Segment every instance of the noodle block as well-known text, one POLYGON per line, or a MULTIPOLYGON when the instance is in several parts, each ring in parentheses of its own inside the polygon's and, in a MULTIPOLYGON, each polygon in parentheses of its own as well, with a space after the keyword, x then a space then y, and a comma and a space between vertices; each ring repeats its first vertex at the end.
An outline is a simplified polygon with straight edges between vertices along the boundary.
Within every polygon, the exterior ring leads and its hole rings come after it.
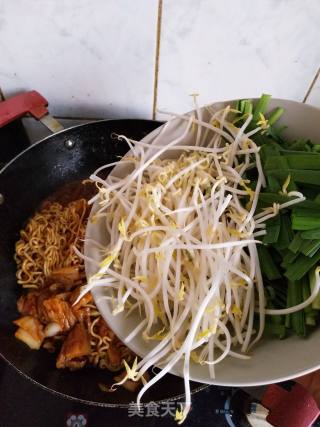
POLYGON ((32 316, 37 317, 38 313, 37 312, 37 302, 38 294, 35 292, 30 292, 27 294, 23 295, 18 299, 17 304, 17 308, 19 312, 23 315, 28 315, 32 316))
POLYGON ((44 302, 43 300, 43 305, 47 316, 50 321, 57 323, 60 327, 62 331, 67 331, 73 327, 77 320, 69 304, 65 301, 64 301, 57 297, 47 298, 44 302))

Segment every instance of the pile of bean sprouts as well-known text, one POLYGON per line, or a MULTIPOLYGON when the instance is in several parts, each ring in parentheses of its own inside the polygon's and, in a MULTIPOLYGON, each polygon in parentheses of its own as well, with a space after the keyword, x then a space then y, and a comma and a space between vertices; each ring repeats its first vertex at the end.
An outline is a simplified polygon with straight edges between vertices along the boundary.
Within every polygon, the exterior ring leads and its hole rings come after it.
MULTIPOLYGON (((143 386, 137 397, 138 405, 145 391, 154 384, 182 359, 186 399, 184 406, 176 414, 176 421, 182 423, 191 407, 189 380, 190 363, 207 364, 211 378, 215 376, 215 365, 228 356, 241 359, 248 359, 247 351, 262 337, 266 314, 285 314, 286 310, 266 310, 264 290, 256 246, 258 237, 266 233, 266 220, 278 214, 279 210, 305 199, 300 192, 288 192, 288 202, 281 205, 275 205, 255 215, 260 190, 265 184, 258 147, 250 137, 263 128, 246 131, 253 117, 249 114, 241 128, 232 123, 234 111, 229 107, 215 112, 208 107, 210 118, 204 121, 198 108, 194 114, 179 117, 184 123, 183 133, 163 146, 158 143, 170 122, 166 124, 151 145, 119 136, 128 143, 131 152, 118 162, 128 165, 129 173, 121 178, 111 174, 104 180, 100 174, 117 163, 105 165, 89 177, 99 186, 99 192, 90 202, 99 204, 99 208, 91 219, 104 218, 110 240, 96 274, 90 278, 79 298, 95 286, 106 286, 113 290, 113 313, 141 311, 141 322, 124 341, 128 343, 140 333, 145 340, 154 340, 156 344, 151 352, 131 367, 127 366, 126 379, 138 380, 153 364, 163 369, 143 386), (246 178, 246 171, 256 168, 257 181, 254 190, 246 178), (185 145, 185 139, 192 132, 193 145, 185 145), (259 318, 258 327, 254 328, 255 311, 259 318), (172 151, 178 154, 172 159, 172 151)), ((301 305, 309 305, 309 300, 301 305)))

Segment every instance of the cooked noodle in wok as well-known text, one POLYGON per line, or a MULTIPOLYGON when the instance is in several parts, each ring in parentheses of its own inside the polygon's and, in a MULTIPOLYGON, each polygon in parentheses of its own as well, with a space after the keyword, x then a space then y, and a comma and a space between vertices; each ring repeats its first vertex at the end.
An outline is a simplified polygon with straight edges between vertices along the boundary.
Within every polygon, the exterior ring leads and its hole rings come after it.
MULTIPOLYGON (((81 369, 85 366, 94 366, 114 372, 120 371, 123 367, 123 361, 131 362, 134 355, 115 335, 100 315, 90 294, 86 295, 75 304, 80 292, 80 287, 86 283, 83 260, 75 253, 82 250, 86 224, 89 211, 87 200, 83 198, 64 204, 53 201, 46 201, 35 215, 31 217, 26 226, 20 233, 20 239, 16 244, 15 258, 17 265, 17 281, 26 291, 19 299, 17 305, 21 317, 14 322, 19 328, 14 335, 33 349, 45 348, 49 351, 58 353, 56 364, 57 368, 81 369)), ((132 389, 132 383, 128 388, 132 389)))

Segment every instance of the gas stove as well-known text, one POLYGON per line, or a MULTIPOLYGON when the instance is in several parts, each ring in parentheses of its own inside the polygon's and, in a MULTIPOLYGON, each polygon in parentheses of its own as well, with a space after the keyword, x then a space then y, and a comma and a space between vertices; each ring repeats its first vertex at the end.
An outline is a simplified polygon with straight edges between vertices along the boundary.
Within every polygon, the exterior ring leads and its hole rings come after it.
MULTIPOLYGON (((0 425, 8 427, 42 427, 46 425, 53 427, 99 427, 103 425, 130 427, 141 426, 177 426, 173 418, 176 403, 155 405, 148 404, 141 412, 136 411, 133 401, 128 409, 103 408, 86 405, 63 398, 39 387, 23 377, 13 368, 0 359, 0 425)), ((236 427, 249 426, 244 414, 251 403, 251 399, 247 393, 238 389, 211 386, 193 395, 192 409, 184 425, 188 427, 195 426, 236 427)))

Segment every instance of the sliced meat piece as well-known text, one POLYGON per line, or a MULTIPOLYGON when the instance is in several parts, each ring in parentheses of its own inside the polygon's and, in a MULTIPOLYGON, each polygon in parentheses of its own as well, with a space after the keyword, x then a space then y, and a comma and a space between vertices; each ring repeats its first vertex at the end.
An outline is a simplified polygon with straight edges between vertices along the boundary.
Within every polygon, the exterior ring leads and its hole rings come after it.
POLYGON ((93 299, 91 293, 88 293, 82 297, 80 301, 77 304, 73 305, 75 301, 76 301, 78 297, 80 292, 80 288, 78 286, 71 294, 70 299, 69 297, 69 302, 72 306, 72 308, 73 312, 79 321, 84 322, 87 326, 89 329, 90 321, 90 308, 85 306, 90 303, 91 303, 93 299))
POLYGON ((90 320, 90 309, 89 307, 85 307, 77 310, 73 310, 75 317, 76 315, 77 320, 86 324, 87 328, 89 328, 90 320))
POLYGON ((50 323, 50 318, 48 318, 47 313, 47 311, 43 305, 44 301, 51 297, 52 297, 52 293, 49 289, 45 289, 43 290, 42 290, 37 299, 37 311, 38 317, 42 323, 50 323))
POLYGON ((73 305, 74 303, 77 299, 80 293, 80 289, 78 286, 72 293, 69 300, 71 305, 72 305, 73 310, 77 310, 81 308, 87 304, 92 302, 93 300, 91 293, 89 293, 85 294, 77 304, 73 305))
POLYGON ((64 301, 58 297, 52 297, 43 301, 43 305, 45 312, 46 318, 51 322, 57 323, 60 327, 62 331, 67 331, 73 327, 77 320, 68 302, 64 301))
POLYGON ((81 323, 77 323, 69 333, 67 337, 62 346, 61 350, 57 359, 56 365, 58 369, 68 368, 72 369, 78 369, 82 368, 85 364, 87 360, 87 356, 91 354, 91 349, 88 332, 85 328, 81 323))
MULTIPOLYGON (((65 368, 69 368, 72 371, 81 369, 86 365, 87 361, 87 357, 84 357, 80 358, 76 358, 67 362, 65 368)), ((63 367, 64 366, 60 367, 57 365, 56 365, 58 369, 62 369, 63 367)))
POLYGON ((70 294, 72 293, 68 292, 61 292, 57 293, 57 292, 53 295, 57 298, 61 300, 69 302, 70 294))
POLYGON ((54 295, 61 293, 66 291, 66 288, 68 291, 68 286, 65 285, 61 283, 52 282, 54 283, 48 283, 46 284, 47 290, 51 292, 54 295))
POLYGON ((37 306, 37 299, 39 295, 39 292, 35 292, 31 291, 26 294, 23 295, 18 299, 17 304, 17 308, 19 312, 20 313, 25 316, 28 315, 36 317, 38 317, 37 306))
POLYGON ((22 341, 26 344, 32 349, 40 349, 41 345, 44 338, 43 327, 39 320, 32 316, 25 316, 13 321, 20 328, 16 331, 15 336, 16 338, 22 341))
POLYGON ((78 284, 79 280, 81 279, 80 275, 79 268, 74 266, 68 266, 70 267, 65 267, 59 268, 53 271, 52 272, 46 281, 50 281, 52 283, 59 283, 65 285, 74 285, 78 284))
POLYGON ((98 336, 99 334, 102 338, 105 337, 109 337, 111 341, 112 340, 116 337, 113 331, 109 328, 107 324, 101 316, 99 320, 95 325, 98 336))

